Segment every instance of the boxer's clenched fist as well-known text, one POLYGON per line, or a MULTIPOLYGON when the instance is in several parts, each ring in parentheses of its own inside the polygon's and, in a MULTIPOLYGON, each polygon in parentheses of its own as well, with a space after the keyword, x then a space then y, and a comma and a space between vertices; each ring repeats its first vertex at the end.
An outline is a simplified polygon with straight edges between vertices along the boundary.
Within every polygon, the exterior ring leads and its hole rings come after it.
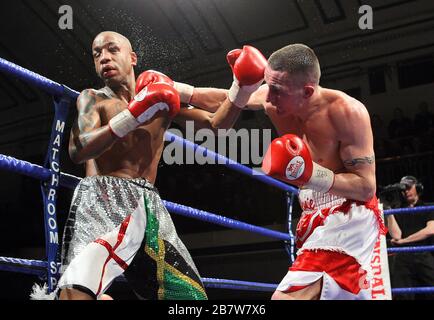
POLYGON ((272 141, 263 160, 262 169, 266 174, 288 182, 298 186, 303 186, 321 192, 326 192, 330 190, 334 182, 334 173, 330 170, 321 166, 313 161, 307 146, 302 139, 295 135, 291 134, 287 134, 272 141))
POLYGON ((267 64, 267 60, 266 59, 259 50, 251 46, 244 46, 243 49, 237 49, 230 51, 227 55, 227 60, 233 72, 233 76, 234 80, 228 94, 229 100, 235 105, 241 108, 243 108, 247 103, 251 94, 259 88, 263 81, 265 68, 267 64))

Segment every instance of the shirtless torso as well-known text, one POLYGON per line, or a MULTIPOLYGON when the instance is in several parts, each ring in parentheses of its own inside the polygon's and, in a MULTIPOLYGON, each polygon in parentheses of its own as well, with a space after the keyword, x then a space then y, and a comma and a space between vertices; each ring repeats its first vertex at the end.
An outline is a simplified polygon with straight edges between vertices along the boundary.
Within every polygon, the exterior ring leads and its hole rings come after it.
MULTIPOLYGON (((137 64, 137 56, 132 50, 131 44, 127 38, 115 32, 102 32, 95 37, 92 46, 96 74, 104 81, 105 87, 99 90, 89 89, 82 91, 76 102, 78 114, 77 119, 71 131, 69 145, 69 153, 72 161, 77 164, 86 164, 86 176, 106 176, 100 180, 94 178, 86 181, 107 181, 103 187, 103 193, 110 188, 110 184, 123 179, 110 179, 114 177, 131 179, 144 178, 153 185, 155 181, 158 165, 164 146, 164 134, 170 123, 169 108, 177 105, 176 95, 164 95, 162 91, 173 92, 172 86, 162 83, 152 88, 138 99, 132 100, 137 90, 134 68, 137 64), (152 113, 151 118, 143 117, 147 106, 150 110, 155 105, 155 101, 167 104, 169 110, 154 109, 156 113, 152 113), (151 96, 157 99, 152 101, 153 105, 146 105, 146 100, 151 96), (135 117, 132 112, 132 108, 137 112, 135 117), (130 111, 122 113, 128 107, 130 111)), ((71 206, 74 218, 67 220, 71 223, 68 227, 76 235, 64 242, 71 251, 78 250, 68 264, 59 282, 61 289, 59 299, 92 300, 99 290, 91 284, 98 280, 102 285, 104 273, 97 275, 91 273, 93 268, 103 270, 96 267, 97 261, 106 267, 110 257, 104 263, 105 258, 99 261, 96 257, 102 257, 99 246, 93 246, 96 242, 85 243, 85 249, 81 248, 77 229, 84 230, 83 219, 75 219, 76 214, 80 215, 87 210, 83 207, 90 205, 92 213, 96 215, 102 214, 106 219, 95 219, 97 228, 86 225, 94 234, 94 239, 104 236, 108 239, 117 233, 104 233, 107 229, 112 230, 118 221, 112 221, 109 212, 114 208, 117 213, 130 207, 128 198, 134 198, 134 190, 124 185, 116 189, 125 195, 114 198, 104 197, 90 201, 82 201, 81 195, 85 192, 93 193, 90 187, 80 190, 80 184, 74 197, 75 204, 71 206), (92 269, 87 264, 88 260, 93 262, 92 269), (77 289, 78 285, 87 288, 86 290, 77 289), (98 210, 98 204, 105 208, 98 210), (110 202, 110 206, 103 205, 110 202), (100 275, 101 279, 96 280, 100 275)), ((122 234, 122 250, 133 258, 138 247, 136 241, 137 237, 129 237, 122 234)), ((134 219, 128 232, 144 233, 143 226, 138 221, 144 217, 143 211, 135 210, 142 218, 134 219)), ((159 199, 155 191, 150 190, 146 191, 153 194, 159 199)), ((112 274, 116 272, 112 270, 104 274, 112 274)))
MULTIPOLYGON (((316 168, 323 167, 313 174, 321 183, 327 181, 326 188, 322 188, 320 184, 309 184, 310 180, 296 181, 295 185, 302 188, 299 199, 306 198, 302 193, 315 195, 327 209, 335 205, 335 201, 345 202, 358 210, 349 215, 342 211, 338 217, 342 217, 342 221, 331 219, 324 221, 325 217, 316 213, 318 206, 310 206, 310 214, 304 214, 297 231, 304 239, 300 243, 310 255, 308 247, 313 250, 312 258, 316 261, 316 249, 333 247, 340 252, 337 259, 333 256, 333 251, 323 254, 325 263, 320 263, 314 271, 309 257, 298 257, 295 263, 298 267, 303 266, 313 272, 309 279, 302 279, 296 270, 290 271, 282 282, 282 287, 273 294, 273 299, 314 299, 340 297, 365 298, 369 295, 365 292, 358 296, 358 289, 347 291, 335 286, 337 293, 322 297, 323 272, 328 272, 339 281, 343 279, 352 283, 357 287, 360 275, 349 274, 337 268, 330 261, 350 261, 347 265, 351 265, 355 270, 362 266, 369 270, 368 262, 381 226, 375 205, 376 201, 375 158, 373 147, 373 138, 369 114, 365 106, 357 100, 340 91, 324 88, 319 85, 320 75, 320 66, 312 50, 303 45, 294 44, 276 51, 269 59, 264 72, 265 84, 251 94, 245 105, 237 105, 228 98, 217 96, 218 90, 209 90, 207 105, 212 96, 222 99, 218 109, 213 115, 199 110, 181 110, 182 117, 190 116, 204 127, 228 129, 232 127, 243 109, 262 110, 270 119, 280 136, 291 134, 303 142, 310 157, 305 157, 301 163, 315 163, 316 168), (344 233, 332 231, 339 223, 346 228, 344 233), (310 228, 314 223, 316 227, 324 222, 323 229, 310 228), (287 291, 292 286, 300 290, 287 291), (325 234, 318 235, 325 229, 325 234), (313 235, 314 229, 319 231, 313 235)), ((275 159, 283 165, 275 166, 284 169, 273 176, 291 184, 286 175, 288 157, 301 155, 288 147, 276 149, 282 151, 275 159)), ((196 105, 195 98, 204 101, 196 88, 190 103, 196 105)), ((263 165, 263 169, 269 169, 272 165, 263 165)), ((324 278, 328 287, 332 282, 324 278)))
MULTIPOLYGON (((107 175, 128 178, 133 178, 142 177, 154 184, 157 172, 158 163, 162 153, 164 144, 164 134, 170 122, 167 113, 160 112, 152 122, 144 124, 125 137, 116 141, 111 147, 99 155, 93 160, 88 160, 86 164, 86 176, 97 175, 107 175)), ((74 136, 78 135, 79 131, 83 132, 93 130, 107 125, 111 118, 127 107, 126 103, 119 98, 109 89, 106 87, 101 90, 86 90, 82 93, 81 98, 77 104, 79 115, 78 121, 72 132, 74 136)), ((83 143, 78 142, 77 139, 71 138, 70 143, 70 149, 73 154, 83 143)))
POLYGON ((374 163, 373 139, 369 115, 365 107, 362 103, 340 91, 317 87, 316 95, 308 107, 306 113, 288 110, 280 111, 274 104, 273 98, 269 98, 270 91, 268 85, 264 85, 252 96, 252 104, 257 109, 263 108, 265 112, 275 127, 280 136, 289 133, 295 134, 302 138, 309 148, 313 161, 331 170, 335 173, 342 173, 335 176, 335 182, 331 192, 340 196, 357 200, 367 200, 373 196, 372 191, 364 195, 365 185, 375 186, 375 165, 369 165, 374 163), (355 180, 356 185, 348 183, 355 180), (356 188, 358 182, 361 188, 356 188))
POLYGON ((308 146, 314 161, 330 169, 335 172, 343 170, 343 165, 341 160, 339 157, 339 142, 337 132, 329 122, 324 121, 324 117, 328 117, 328 111, 326 108, 316 111, 304 124, 298 117, 290 116, 279 117, 275 109, 271 106, 265 106, 265 111, 271 120, 280 136, 290 133, 296 134, 304 140, 308 146))

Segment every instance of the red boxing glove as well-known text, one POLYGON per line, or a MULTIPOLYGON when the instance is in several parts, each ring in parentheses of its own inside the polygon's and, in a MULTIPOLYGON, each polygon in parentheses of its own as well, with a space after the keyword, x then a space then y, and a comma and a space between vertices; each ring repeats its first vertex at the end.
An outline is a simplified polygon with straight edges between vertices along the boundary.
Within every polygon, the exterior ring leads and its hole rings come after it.
POLYGON ((174 81, 164 74, 157 71, 152 70, 148 70, 143 72, 137 77, 136 81, 135 94, 137 95, 142 89, 150 84, 157 83, 165 83, 171 86, 174 86, 174 81))
POLYGON ((307 146, 302 139, 295 135, 291 134, 287 134, 272 141, 267 151, 262 164, 262 169, 266 174, 288 182, 298 186, 303 186, 324 193, 329 191, 333 185, 334 181, 334 172, 313 162, 307 146))
POLYGON ((152 70, 148 70, 139 75, 136 81, 136 86, 135 91, 136 95, 142 89, 146 86, 151 83, 155 83, 159 82, 166 83, 174 87, 178 91, 180 98, 181 103, 189 103, 193 94, 194 86, 189 85, 184 83, 175 82, 164 74, 157 71, 152 70))
POLYGON ((267 60, 260 51, 253 47, 245 45, 242 49, 237 49, 230 51, 227 55, 227 60, 233 72, 234 81, 228 93, 229 100, 235 105, 242 108, 246 105, 250 97, 250 95, 260 87, 263 81, 265 68, 267 64, 267 60))
POLYGON ((160 83, 152 83, 144 87, 131 101, 126 109, 112 118, 109 122, 109 126, 114 134, 119 137, 123 137, 143 123, 149 120, 160 110, 167 110, 170 117, 174 117, 180 110, 180 105, 179 94, 173 87, 166 83, 158 82, 160 83))

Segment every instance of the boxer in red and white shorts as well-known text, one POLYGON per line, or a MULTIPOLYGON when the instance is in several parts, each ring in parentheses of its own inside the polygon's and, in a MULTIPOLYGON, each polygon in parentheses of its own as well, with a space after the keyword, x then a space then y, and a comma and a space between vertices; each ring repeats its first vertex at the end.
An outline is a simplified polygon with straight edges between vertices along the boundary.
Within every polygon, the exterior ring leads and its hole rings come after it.
MULTIPOLYGON (((314 51, 304 44, 290 44, 274 52, 268 59, 265 69, 253 67, 265 64, 259 54, 247 48, 228 54, 228 60, 234 73, 234 82, 225 99, 218 106, 219 118, 196 109, 184 111, 196 114, 197 123, 202 127, 209 127, 212 118, 212 128, 229 129, 235 122, 243 110, 263 110, 281 137, 272 142, 264 158, 262 169, 266 174, 305 189, 301 193, 301 201, 307 205, 298 229, 297 241, 300 249, 296 261, 274 294, 272 299, 369 299, 367 287, 369 271, 368 263, 377 237, 386 230, 378 212, 376 194, 375 160, 372 131, 369 114, 364 104, 341 91, 331 89, 320 86, 321 69, 319 61, 314 51), (334 195, 331 200, 322 202, 321 198, 334 195), (262 75, 266 83, 262 86, 262 75), (316 195, 307 190, 315 190, 316 195), (306 192, 313 194, 307 197, 306 192)), ((217 104, 220 91, 208 88, 206 96, 202 94, 203 88, 193 88, 190 92, 188 102, 196 106, 217 104)))
POLYGON ((265 101, 263 105, 278 132, 284 135, 272 142, 264 158, 262 169, 267 174, 302 188, 299 196, 304 211, 297 227, 296 239, 299 250, 295 261, 273 295, 272 299, 371 299, 369 285, 370 261, 376 240, 385 230, 376 199, 375 159, 369 114, 362 103, 340 91, 320 87, 319 82, 321 73, 317 57, 309 47, 299 44, 293 44, 278 50, 270 56, 264 75, 267 85, 265 89, 260 88, 250 99, 249 104, 258 105, 262 97, 265 101))
POLYGON ((283 292, 294 292, 304 289, 307 285, 322 279, 322 289, 319 298, 325 300, 348 299, 371 299, 371 293, 369 282, 371 256, 380 232, 384 232, 384 227, 376 198, 364 203, 314 191, 310 189, 301 189, 299 199, 303 212, 297 227, 296 236, 296 245, 299 250, 297 258, 276 290, 283 292))
POLYGON ((296 232, 297 257, 287 274, 277 288, 274 298, 300 298, 332 300, 339 299, 371 299, 370 282, 370 263, 376 241, 386 230, 378 206, 378 202, 375 196, 367 201, 350 200, 327 192, 333 188, 337 174, 313 161, 308 146, 302 139, 295 135, 288 134, 276 139, 271 144, 264 158, 262 169, 266 173, 286 181, 294 182, 303 186, 299 194, 299 200, 303 211, 296 232))

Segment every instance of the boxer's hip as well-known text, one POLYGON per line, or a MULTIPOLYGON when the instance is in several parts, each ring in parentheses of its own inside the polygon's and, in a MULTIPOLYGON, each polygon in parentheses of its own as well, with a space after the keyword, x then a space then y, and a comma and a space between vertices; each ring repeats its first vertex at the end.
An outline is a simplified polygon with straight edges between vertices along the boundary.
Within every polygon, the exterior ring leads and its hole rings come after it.
POLYGON ((71 260, 89 243, 93 241, 101 235, 110 232, 116 228, 139 206, 139 202, 145 192, 151 194, 158 194, 154 186, 144 179, 140 178, 132 179, 128 179, 109 176, 93 176, 82 179, 75 189, 71 203, 69 215, 66 223, 63 237, 62 258, 62 265, 68 265, 71 260))
POLYGON ((326 250, 339 252, 347 254, 353 257, 362 265, 369 265, 370 259, 374 245, 380 234, 385 232, 385 228, 378 205, 378 201, 375 197, 371 201, 363 202, 334 198, 329 203, 323 202, 320 206, 305 210, 302 214, 297 226, 296 239, 296 243, 300 254, 305 250, 326 250))
POLYGON ((376 197, 367 202, 362 202, 305 191, 302 195, 300 200, 305 202, 304 211, 297 226, 296 241, 298 249, 297 258, 276 290, 287 292, 300 289, 322 279, 321 299, 370 299, 370 264, 375 244, 380 234, 384 234, 385 229, 376 197))

